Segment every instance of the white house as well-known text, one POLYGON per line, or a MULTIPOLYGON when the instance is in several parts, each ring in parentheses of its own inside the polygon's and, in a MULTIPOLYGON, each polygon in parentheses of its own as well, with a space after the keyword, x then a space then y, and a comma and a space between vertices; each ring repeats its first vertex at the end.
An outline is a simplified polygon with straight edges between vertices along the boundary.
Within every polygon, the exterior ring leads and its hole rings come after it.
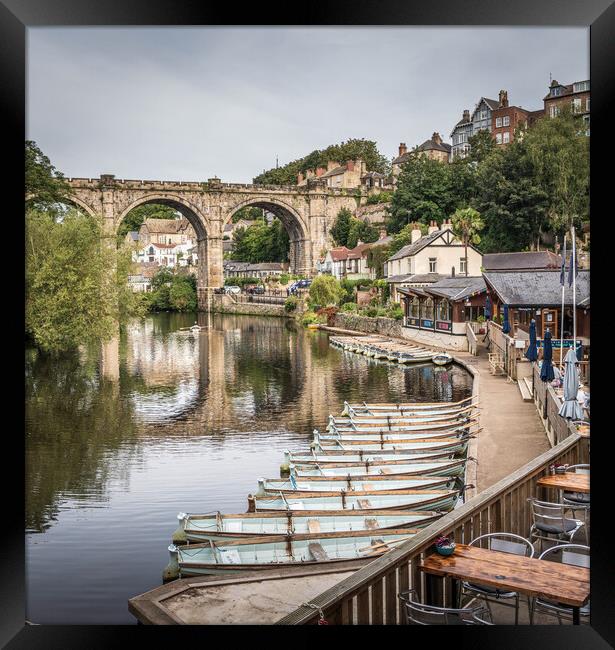
POLYGON ((411 242, 389 258, 385 264, 385 276, 390 286, 392 299, 398 302, 400 298, 396 289, 405 286, 423 286, 431 284, 445 277, 460 275, 466 275, 466 266, 468 276, 481 276, 482 254, 473 245, 468 245, 466 261, 464 244, 453 234, 451 220, 446 220, 439 229, 433 220, 428 229, 428 234, 423 236, 417 224, 411 232, 411 242))

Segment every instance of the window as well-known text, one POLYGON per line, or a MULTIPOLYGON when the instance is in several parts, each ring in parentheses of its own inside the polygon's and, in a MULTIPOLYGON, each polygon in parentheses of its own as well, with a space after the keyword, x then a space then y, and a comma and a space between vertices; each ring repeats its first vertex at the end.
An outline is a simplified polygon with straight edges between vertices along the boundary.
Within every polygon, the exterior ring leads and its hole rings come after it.
POLYGON ((485 119, 487 118, 487 112, 486 110, 482 110, 480 114, 480 119, 484 120, 485 119))
POLYGON ((465 275, 466 271, 467 258, 463 257, 461 258, 460 259, 460 273, 465 275))
POLYGON ((436 258, 429 258, 429 273, 435 273, 436 271, 436 258))
POLYGON ((555 105, 551 105, 550 108, 550 117, 553 117, 551 118, 558 116, 560 112, 559 106, 555 105))
POLYGON ((501 117, 497 117, 496 120, 496 128, 500 128, 502 125, 502 119, 501 117))
POLYGON ((589 96, 586 100, 586 111, 589 112, 590 110, 590 100, 589 96))
POLYGON ((505 127, 510 125, 510 117, 508 116, 504 116, 503 119, 503 126, 505 126, 505 127))
POLYGON ((407 259, 407 267, 408 273, 411 273, 412 271, 412 259, 413 258, 409 257, 407 259))
POLYGON ((423 319, 429 320, 433 320, 434 314, 434 306, 432 298, 427 298, 423 304, 423 319))
POLYGON ((573 92, 577 92, 588 91, 590 88, 589 81, 585 81, 581 82, 578 82, 573 84, 573 92))
POLYGON ((437 315, 438 320, 445 321, 450 321, 450 303, 446 300, 441 300, 438 302, 437 315))
POLYGON ((571 103, 572 105, 572 112, 576 113, 581 111, 581 99, 579 98, 574 98, 571 103))
POLYGON ((552 97, 561 95, 562 89, 563 88, 559 86, 551 88, 550 94, 552 97))
POLYGON ((511 132, 507 131, 503 133, 503 143, 509 143, 510 141, 510 133, 511 132))
POLYGON ((419 318, 419 298, 415 296, 416 297, 413 297, 410 303, 410 311, 409 316, 412 318, 419 318))
POLYGON ((497 133, 496 136, 496 144, 501 144, 502 142, 502 135, 501 133, 497 133))

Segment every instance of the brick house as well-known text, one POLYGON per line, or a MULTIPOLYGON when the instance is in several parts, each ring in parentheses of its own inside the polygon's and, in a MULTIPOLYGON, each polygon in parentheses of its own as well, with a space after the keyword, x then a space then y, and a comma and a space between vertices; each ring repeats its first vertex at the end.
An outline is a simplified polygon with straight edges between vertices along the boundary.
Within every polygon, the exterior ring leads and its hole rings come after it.
POLYGON ((590 111, 590 80, 579 81, 568 85, 563 85, 554 80, 550 83, 549 92, 543 99, 545 116, 554 117, 559 114, 563 106, 569 106, 573 112, 581 117, 587 126, 587 135, 589 135, 590 111))
POLYGON ((497 145, 504 145, 508 144, 514 140, 516 127, 529 127, 540 116, 544 114, 544 110, 530 111, 518 106, 510 106, 506 90, 500 90, 498 107, 492 110, 492 125, 491 132, 497 145))

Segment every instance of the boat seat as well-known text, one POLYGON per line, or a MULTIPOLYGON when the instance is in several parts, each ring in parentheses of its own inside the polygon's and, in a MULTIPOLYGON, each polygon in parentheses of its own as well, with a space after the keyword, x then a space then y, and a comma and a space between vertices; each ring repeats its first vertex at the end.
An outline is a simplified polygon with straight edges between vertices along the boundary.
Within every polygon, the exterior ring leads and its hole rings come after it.
POLYGON ((320 524, 318 520, 312 519, 308 519, 307 524, 309 533, 319 533, 321 529, 320 528, 320 524))
POLYGON ((367 499, 358 499, 357 501, 361 509, 366 509, 371 507, 371 502, 367 499))
POLYGON ((381 468, 380 471, 381 474, 391 474, 392 472, 393 471, 389 468, 381 468))
POLYGON ((242 521, 230 522, 232 521, 227 521, 225 526, 226 532, 242 532, 242 521))
POLYGON ((370 483, 363 483, 362 488, 363 491, 373 491, 373 485, 370 483))
POLYGON ((320 543, 313 542, 308 545, 309 555, 316 561, 325 561, 329 559, 328 555, 320 543))
POLYGON ((373 518, 366 518, 364 521, 365 528, 368 529, 374 529, 378 527, 377 519, 373 518))
POLYGON ((241 559, 239 553, 237 549, 226 549, 218 548, 220 555, 223 564, 241 564, 241 559))

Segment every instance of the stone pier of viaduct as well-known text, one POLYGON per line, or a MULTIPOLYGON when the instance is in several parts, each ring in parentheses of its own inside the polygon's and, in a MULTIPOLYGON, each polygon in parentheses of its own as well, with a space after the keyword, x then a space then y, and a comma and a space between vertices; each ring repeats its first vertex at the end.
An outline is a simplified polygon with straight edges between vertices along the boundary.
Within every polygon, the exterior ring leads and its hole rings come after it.
POLYGON ((293 273, 312 275, 322 251, 331 245, 329 231, 340 209, 346 208, 353 212, 367 201, 367 193, 363 190, 328 188, 322 181, 313 183, 308 187, 222 183, 217 177, 204 182, 183 182, 116 179, 113 175, 105 174, 97 178, 67 178, 72 194, 66 199, 89 214, 102 217, 106 237, 114 237, 122 221, 131 210, 143 204, 154 203, 171 206, 187 218, 195 231, 198 243, 198 283, 199 307, 205 307, 211 290, 223 285, 223 253, 222 240, 224 228, 237 210, 247 206, 260 207, 275 214, 285 226, 290 238, 290 266, 293 273))

